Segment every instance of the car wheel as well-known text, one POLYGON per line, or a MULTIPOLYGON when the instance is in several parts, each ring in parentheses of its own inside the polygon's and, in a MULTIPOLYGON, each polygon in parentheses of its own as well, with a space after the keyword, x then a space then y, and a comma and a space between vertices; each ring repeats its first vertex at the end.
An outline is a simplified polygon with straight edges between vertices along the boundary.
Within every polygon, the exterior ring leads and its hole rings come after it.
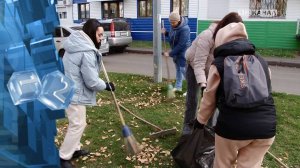
POLYGON ((63 58, 65 51, 66 50, 62 49, 58 51, 60 52, 58 53, 61 58, 63 58))
POLYGON ((123 53, 125 51, 126 47, 127 46, 119 46, 121 47, 117 47, 117 51, 121 53, 123 53))

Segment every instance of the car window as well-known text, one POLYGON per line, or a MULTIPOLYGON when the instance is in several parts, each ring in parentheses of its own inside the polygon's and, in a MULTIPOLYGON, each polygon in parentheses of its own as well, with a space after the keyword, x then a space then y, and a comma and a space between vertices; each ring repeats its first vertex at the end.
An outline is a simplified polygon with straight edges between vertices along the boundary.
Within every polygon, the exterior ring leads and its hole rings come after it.
POLYGON ((127 23, 126 22, 122 22, 116 21, 114 23, 115 27, 115 31, 128 31, 129 29, 129 27, 127 23))
POLYGON ((110 23, 101 23, 101 24, 103 27, 104 31, 110 31, 110 23))
POLYGON ((63 35, 64 37, 68 37, 71 33, 65 29, 63 28, 62 27, 63 35))
POLYGON ((76 30, 82 30, 82 26, 78 26, 74 27, 70 27, 71 29, 76 30))
POLYGON ((60 27, 56 27, 53 35, 55 37, 62 37, 61 34, 61 32, 60 27))

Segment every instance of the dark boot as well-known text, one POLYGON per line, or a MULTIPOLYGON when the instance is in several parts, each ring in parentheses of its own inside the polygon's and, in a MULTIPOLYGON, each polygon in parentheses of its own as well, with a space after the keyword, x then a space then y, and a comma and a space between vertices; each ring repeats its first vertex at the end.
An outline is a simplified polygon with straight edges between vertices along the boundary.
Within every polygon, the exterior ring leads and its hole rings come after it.
POLYGON ((75 151, 72 157, 72 159, 75 159, 79 157, 88 155, 91 153, 89 151, 82 149, 83 150, 79 150, 75 151))
POLYGON ((70 160, 65 160, 60 158, 60 162, 61 168, 75 168, 75 167, 71 162, 70 160))

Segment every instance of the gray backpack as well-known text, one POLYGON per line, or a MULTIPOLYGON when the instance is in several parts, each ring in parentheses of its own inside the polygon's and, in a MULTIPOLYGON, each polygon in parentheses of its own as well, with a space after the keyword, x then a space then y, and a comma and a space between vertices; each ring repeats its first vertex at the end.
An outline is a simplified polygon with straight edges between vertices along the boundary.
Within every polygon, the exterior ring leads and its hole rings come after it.
POLYGON ((257 57, 253 55, 245 55, 243 56, 227 56, 224 60, 224 85, 225 101, 227 105, 231 107, 244 108, 249 108, 257 106, 265 102, 269 95, 268 87, 267 82, 265 71, 257 57))

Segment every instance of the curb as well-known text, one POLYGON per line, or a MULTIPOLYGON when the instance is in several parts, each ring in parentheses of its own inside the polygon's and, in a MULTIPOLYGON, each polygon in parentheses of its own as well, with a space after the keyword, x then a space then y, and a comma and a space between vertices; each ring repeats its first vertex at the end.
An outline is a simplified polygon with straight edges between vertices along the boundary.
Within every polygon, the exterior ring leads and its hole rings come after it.
POLYGON ((128 48, 128 46, 125 50, 125 52, 133 53, 146 54, 153 54, 153 51, 148 49, 140 49, 128 48))
MULTIPOLYGON (((268 65, 275 66, 289 67, 294 68, 300 68, 300 62, 298 62, 300 61, 292 62, 293 60, 291 59, 285 60, 282 58, 278 58, 278 60, 273 60, 277 58, 264 57, 264 58, 268 63, 268 65)), ((146 54, 153 54, 153 51, 150 49, 136 48, 132 48, 128 47, 124 50, 129 53, 146 54)))
POLYGON ((300 68, 300 64, 298 63, 289 62, 279 61, 275 61, 267 60, 266 58, 266 60, 268 63, 268 65, 275 66, 289 67, 296 68, 300 68))

